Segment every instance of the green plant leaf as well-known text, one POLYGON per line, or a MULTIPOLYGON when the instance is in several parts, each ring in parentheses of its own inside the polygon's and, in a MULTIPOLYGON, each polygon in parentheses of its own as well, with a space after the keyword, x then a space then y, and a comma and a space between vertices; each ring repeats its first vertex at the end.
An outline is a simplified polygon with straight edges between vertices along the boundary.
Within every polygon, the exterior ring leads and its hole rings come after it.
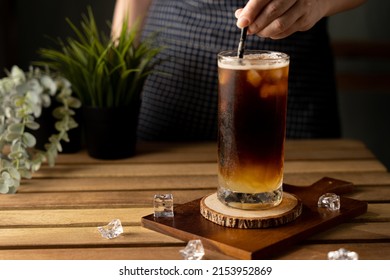
POLYGON ((16 168, 10 167, 9 166, 8 171, 9 173, 14 180, 20 181, 21 178, 19 173, 16 168))
POLYGON ((34 121, 29 121, 25 123, 26 127, 32 130, 38 130, 40 126, 39 123, 38 123, 34 121))
POLYGON ((70 139, 68 133, 64 132, 62 135, 61 139, 59 140, 62 140, 66 142, 70 142, 70 139))
POLYGON ((14 193, 19 184, 18 180, 14 180, 8 170, 3 170, 1 171, 0 184, 0 193, 4 193, 2 194, 9 193, 14 193))
POLYGON ((20 123, 13 123, 8 126, 8 132, 18 134, 16 135, 21 135, 23 133, 24 129, 24 124, 20 123))
POLYGON ((51 150, 49 151, 48 151, 46 156, 47 156, 48 165, 50 166, 54 166, 55 165, 55 161, 57 154, 55 150, 51 150))
POLYGON ((12 159, 13 160, 20 159, 24 157, 25 153, 22 151, 15 151, 17 152, 12 152, 8 154, 8 158, 12 159))
POLYGON ((55 124, 55 127, 57 131, 67 130, 67 122, 63 120, 59 121, 58 120, 55 124))
POLYGON ((82 103, 80 102, 81 101, 73 97, 69 97, 67 101, 67 105, 71 108, 75 108, 76 109, 81 107, 82 103))
POLYGON ((23 143, 28 147, 34 147, 36 144, 36 140, 35 136, 34 136, 30 133, 29 132, 25 132, 22 136, 22 143, 23 143))
POLYGON ((70 129, 72 129, 78 127, 78 124, 73 118, 69 118, 68 127, 70 129))
POLYGON ((24 148, 21 142, 19 141, 14 141, 11 146, 11 152, 17 152, 21 150, 24 150, 24 148))
POLYGON ((21 136, 19 133, 15 133, 11 132, 9 133, 7 133, 5 137, 6 141, 11 142, 17 139, 21 136))
POLYGON ((9 188, 5 183, 3 179, 0 179, 0 193, 5 194, 10 193, 10 189, 9 188))
MULTIPOLYGON (((92 9, 88 6, 87 13, 82 15, 82 19, 77 25, 67 18, 66 21, 72 30, 74 35, 64 39, 58 39, 58 49, 41 49, 39 53, 43 59, 41 65, 45 63, 51 68, 60 72, 71 82, 73 88, 83 105, 97 107, 108 107, 127 106, 131 102, 138 99, 146 77, 154 72, 154 67, 162 61, 155 58, 163 48, 154 46, 158 36, 157 31, 143 41, 138 40, 140 26, 139 22, 129 29, 125 20, 120 35, 114 42, 110 36, 99 32, 92 9)), ((68 106, 75 108, 78 104, 72 103, 68 106)))
POLYGON ((30 170, 24 169, 19 169, 18 171, 21 177, 27 179, 31 179, 32 177, 32 172, 30 170))
POLYGON ((67 112, 66 113, 66 108, 62 106, 58 107, 57 107, 53 110, 52 115, 57 119, 61 119, 65 116, 67 112))

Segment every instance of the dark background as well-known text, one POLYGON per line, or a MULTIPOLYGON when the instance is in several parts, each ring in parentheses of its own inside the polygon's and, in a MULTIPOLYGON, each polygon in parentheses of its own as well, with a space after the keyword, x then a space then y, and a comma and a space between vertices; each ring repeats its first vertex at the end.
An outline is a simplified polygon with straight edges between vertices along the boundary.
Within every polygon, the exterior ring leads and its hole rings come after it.
POLYGON ((37 49, 49 46, 53 44, 50 38, 64 37, 73 34, 65 20, 67 16, 75 25, 80 22, 82 14, 87 12, 85 7, 90 6, 92 7, 99 27, 108 32, 109 30, 106 22, 112 20, 113 11, 115 2, 114 0, 43 0, 0 0, 0 77, 4 75, 3 68, 9 68, 15 64, 22 68, 28 68, 30 62, 37 59, 37 49))
MULTIPOLYGON (((354 10, 337 15, 330 18, 330 34, 335 47, 336 66, 339 82, 339 95, 341 116, 343 131, 343 137, 362 140, 389 169, 390 165, 390 32, 390 1, 384 0, 368 0, 366 4, 354 10)), ((37 59, 37 50, 42 47, 47 47, 52 44, 49 38, 63 37, 72 34, 64 18, 68 17, 75 23, 79 22, 88 5, 92 7, 99 26, 103 30, 109 31, 106 21, 111 21, 114 7, 115 0, 33 0, 0 0, 0 78, 5 75, 3 69, 9 69, 15 64, 26 70, 32 61, 37 59)))

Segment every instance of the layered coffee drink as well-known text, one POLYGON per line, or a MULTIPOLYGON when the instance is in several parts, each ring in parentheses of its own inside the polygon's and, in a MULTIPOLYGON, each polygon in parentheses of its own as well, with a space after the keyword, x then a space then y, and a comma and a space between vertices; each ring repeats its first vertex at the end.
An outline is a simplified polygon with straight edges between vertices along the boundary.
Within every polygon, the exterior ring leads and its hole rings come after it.
POLYGON ((219 98, 218 105, 218 124, 219 128, 218 145, 218 174, 219 178, 218 197, 220 201, 232 207, 244 209, 264 209, 278 205, 282 199, 282 192, 286 119, 289 63, 289 56, 283 53, 264 51, 246 51, 244 58, 238 58, 235 51, 226 51, 218 55, 219 98))

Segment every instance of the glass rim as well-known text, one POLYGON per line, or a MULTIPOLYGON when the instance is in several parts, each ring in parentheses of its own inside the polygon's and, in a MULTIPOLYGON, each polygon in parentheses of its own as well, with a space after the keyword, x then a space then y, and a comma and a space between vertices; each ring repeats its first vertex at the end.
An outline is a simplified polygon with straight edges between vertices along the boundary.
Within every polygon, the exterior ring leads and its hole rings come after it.
POLYGON ((249 49, 244 51, 244 58, 239 58, 237 54, 237 50, 225 50, 218 53, 218 58, 222 59, 224 58, 228 58, 229 60, 233 59, 242 60, 248 60, 259 59, 257 58, 251 58, 245 57, 245 55, 250 54, 274 54, 279 56, 277 57, 262 58, 261 60, 266 61, 273 61, 290 59, 290 56, 286 53, 278 51, 257 49, 249 49))

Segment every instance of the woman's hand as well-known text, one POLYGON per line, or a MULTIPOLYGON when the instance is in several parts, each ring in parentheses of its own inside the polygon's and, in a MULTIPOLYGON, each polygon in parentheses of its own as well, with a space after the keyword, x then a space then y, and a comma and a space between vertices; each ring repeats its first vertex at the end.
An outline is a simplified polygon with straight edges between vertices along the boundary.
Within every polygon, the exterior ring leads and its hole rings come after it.
POLYGON ((306 31, 313 27, 321 18, 343 11, 350 9, 359 5, 367 0, 249 0, 245 7, 236 11, 235 15, 237 19, 237 27, 242 28, 248 26, 248 34, 255 34, 261 37, 268 37, 274 39, 280 39, 288 36, 298 31, 306 31))

